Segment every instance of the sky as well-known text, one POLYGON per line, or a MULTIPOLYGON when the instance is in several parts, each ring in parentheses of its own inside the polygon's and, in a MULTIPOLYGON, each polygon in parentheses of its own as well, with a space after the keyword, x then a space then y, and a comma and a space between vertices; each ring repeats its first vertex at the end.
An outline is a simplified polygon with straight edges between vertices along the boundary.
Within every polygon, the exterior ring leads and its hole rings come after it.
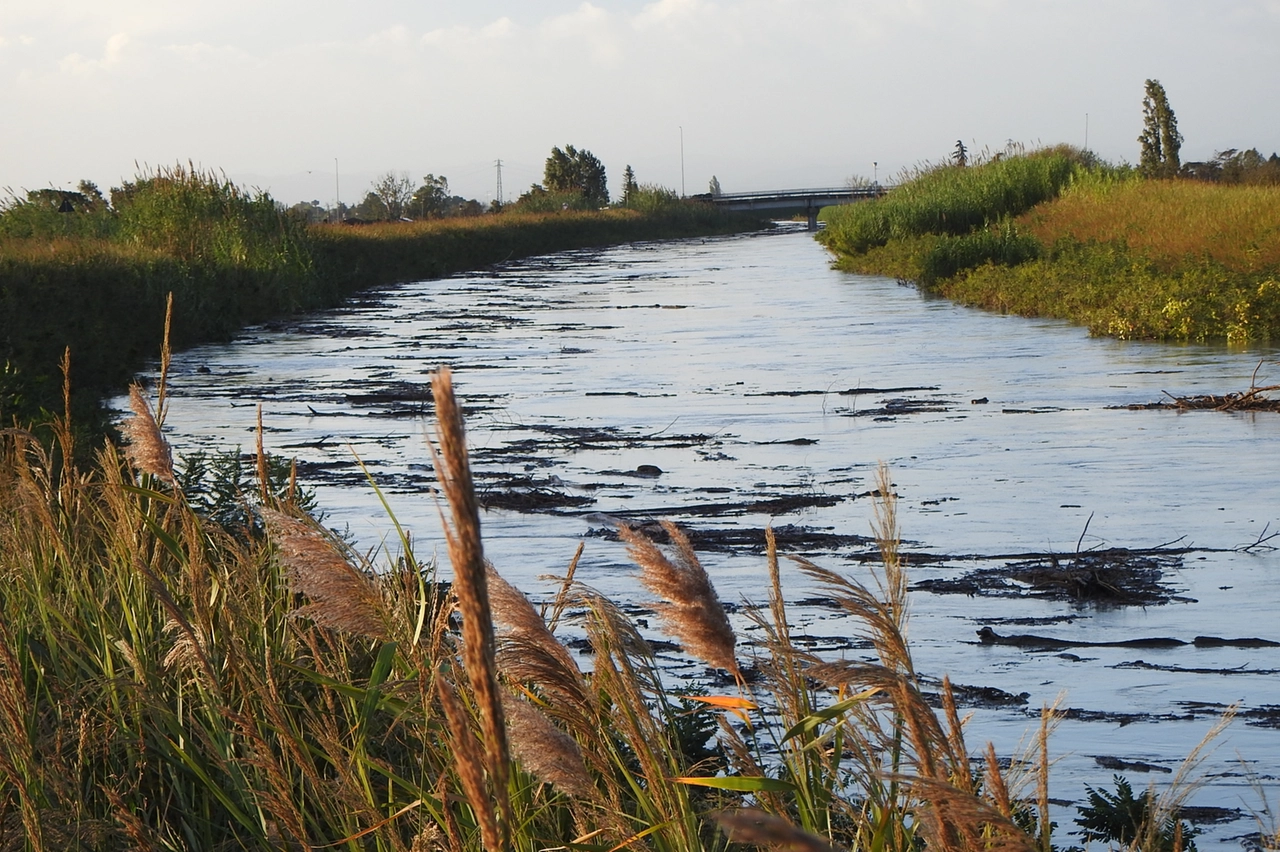
POLYGON ((639 181, 690 193, 705 192, 713 174, 726 192, 840 186, 854 177, 890 181, 903 169, 947 157, 960 139, 972 152, 1064 142, 1088 147, 1109 161, 1137 161, 1144 80, 1161 80, 1184 136, 1183 160, 1201 160, 1229 147, 1280 151, 1280 0, 596 0, 102 0, 0 0, 0 191, 72 187, 83 177, 111 187, 149 168, 190 162, 285 201, 357 202, 381 173, 445 175, 453 192, 487 202, 495 197, 498 159, 507 200, 539 181, 551 146, 587 148, 604 163, 615 195, 628 164, 639 181))

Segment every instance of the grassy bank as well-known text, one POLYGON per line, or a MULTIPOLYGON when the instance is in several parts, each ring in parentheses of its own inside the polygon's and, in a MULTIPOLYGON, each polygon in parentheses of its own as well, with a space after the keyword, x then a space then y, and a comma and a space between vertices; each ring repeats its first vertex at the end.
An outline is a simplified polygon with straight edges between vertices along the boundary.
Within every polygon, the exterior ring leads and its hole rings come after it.
POLYGON ((82 196, 67 212, 58 212, 58 196, 11 204, 0 215, 0 422, 49 420, 48 410, 61 411, 59 364, 69 346, 76 408, 82 422, 92 422, 98 400, 107 392, 122 389, 132 373, 159 350, 167 293, 174 293, 172 340, 176 347, 226 338, 244 325, 332 304, 366 286, 438 276, 541 253, 642 240, 725 233, 759 227, 761 223, 699 205, 672 204, 646 213, 624 210, 546 214, 512 214, 430 222, 361 226, 308 226, 280 210, 268 195, 246 192, 213 175, 176 169, 146 176, 113 192, 110 207, 102 197, 82 196))
POLYGON ((963 303, 1030 316, 1053 316, 1084 324, 1096 335, 1187 341, 1264 342, 1280 338, 1280 188, 1150 180, 1076 156, 1056 192, 1044 193, 1044 177, 1027 167, 1017 174, 994 163, 967 169, 943 168, 908 185, 912 204, 946 211, 953 206, 950 194, 936 189, 963 172, 971 186, 1002 185, 1013 175, 1029 184, 1022 197, 1044 196, 1029 206, 1004 204, 998 193, 975 190, 969 194, 982 216, 969 212, 970 229, 940 227, 936 222, 898 230, 879 243, 856 238, 868 229, 861 222, 889 217, 889 212, 828 210, 829 233, 822 238, 839 255, 842 268, 908 279, 963 303))
MULTIPOLYGON (((143 395, 135 391, 124 453, 108 445, 89 469, 59 464, 23 432, 0 433, 0 848, 499 850, 643 848, 663 852, 726 849, 730 837, 745 844, 813 850, 841 848, 902 852, 1050 851, 1048 784, 1050 711, 1029 754, 1004 763, 991 748, 971 756, 948 684, 936 709, 918 678, 906 640, 908 601, 892 496, 876 512, 883 565, 868 586, 801 560, 798 571, 841 607, 852 631, 870 643, 871 658, 823 661, 792 640, 777 554, 769 540, 751 647, 742 647, 689 543, 670 526, 670 549, 623 528, 637 580, 655 594, 662 631, 721 674, 715 694, 682 694, 663 684, 658 660, 636 621, 589 589, 572 583, 574 555, 559 596, 538 608, 485 565, 459 410, 446 372, 432 381, 453 588, 439 586, 434 564, 417 562, 407 533, 395 531, 408 554, 390 564, 370 566, 305 517, 293 482, 262 476, 244 490, 242 522, 217 522, 189 493, 143 395), (567 627, 589 641, 591 675, 557 638, 567 627)), ((1136 828, 1142 850, 1190 848, 1173 840, 1178 786, 1136 828)), ((63 423, 53 449, 65 456, 69 431, 63 423)), ((884 470, 876 493, 893 495, 884 470)))

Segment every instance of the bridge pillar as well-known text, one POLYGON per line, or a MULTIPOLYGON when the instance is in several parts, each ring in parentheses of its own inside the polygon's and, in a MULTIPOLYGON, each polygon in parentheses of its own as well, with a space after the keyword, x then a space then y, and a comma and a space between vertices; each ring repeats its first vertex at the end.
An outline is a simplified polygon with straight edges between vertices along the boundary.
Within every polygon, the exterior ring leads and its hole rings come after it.
POLYGON ((817 217, 820 208, 811 200, 806 201, 807 226, 807 230, 815 232, 818 228, 818 222, 817 217))

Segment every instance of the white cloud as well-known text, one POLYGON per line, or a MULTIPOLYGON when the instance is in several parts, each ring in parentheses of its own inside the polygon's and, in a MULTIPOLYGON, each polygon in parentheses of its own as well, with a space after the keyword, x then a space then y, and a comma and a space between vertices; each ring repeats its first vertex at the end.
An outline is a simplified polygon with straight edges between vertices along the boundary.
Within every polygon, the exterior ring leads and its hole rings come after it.
POLYGON ((104 45, 100 59, 89 59, 78 53, 71 53, 62 58, 59 64, 60 70, 66 73, 78 76, 84 76, 114 69, 123 62, 130 44, 130 38, 126 33, 120 32, 109 37, 104 45))

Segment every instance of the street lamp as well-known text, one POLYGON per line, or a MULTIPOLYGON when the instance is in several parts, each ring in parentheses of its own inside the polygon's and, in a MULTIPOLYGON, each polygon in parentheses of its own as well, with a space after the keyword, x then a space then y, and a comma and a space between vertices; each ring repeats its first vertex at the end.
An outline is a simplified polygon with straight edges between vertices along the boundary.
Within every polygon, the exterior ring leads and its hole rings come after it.
POLYGON ((681 175, 681 196, 682 198, 686 197, 685 186, 685 170, 684 157, 683 134, 683 129, 681 125, 679 128, 680 134, 681 175))

